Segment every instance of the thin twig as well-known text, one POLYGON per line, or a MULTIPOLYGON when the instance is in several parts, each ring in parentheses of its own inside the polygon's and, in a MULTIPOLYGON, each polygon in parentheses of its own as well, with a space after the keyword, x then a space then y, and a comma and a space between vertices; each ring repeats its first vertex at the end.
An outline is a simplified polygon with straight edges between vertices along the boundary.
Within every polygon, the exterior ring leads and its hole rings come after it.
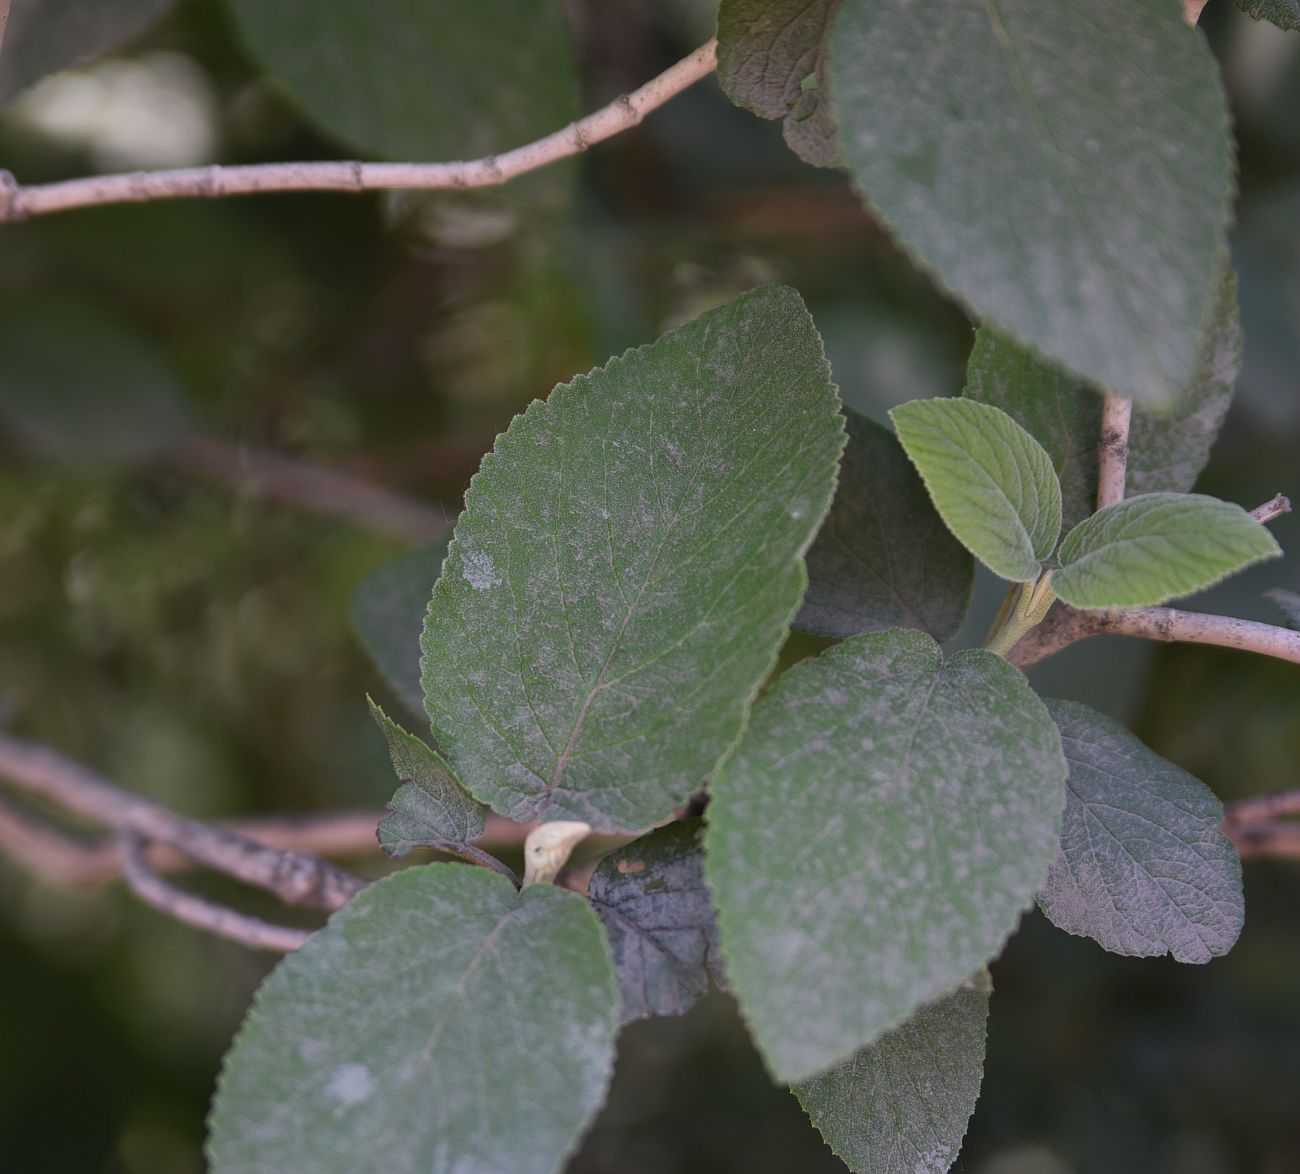
POLYGON ((1131 400, 1108 391, 1104 395, 1098 458, 1099 466, 1097 508, 1101 509, 1118 503, 1124 499, 1126 491, 1126 474, 1132 406, 1131 400))
POLYGON ((583 153, 593 145, 638 125, 646 115, 716 69, 716 41, 712 39, 650 82, 564 129, 514 150, 472 161, 433 163, 369 163, 354 161, 295 162, 222 167, 217 166, 89 177, 42 185, 19 186, 7 173, 0 173, 0 221, 11 221, 86 206, 190 197, 221 197, 242 194, 296 191, 324 191, 357 192, 386 189, 463 189, 496 186, 557 161, 583 153))
POLYGON ((1279 492, 1269 501, 1250 511, 1250 516, 1257 522, 1261 524, 1268 524, 1277 518, 1292 512, 1292 504, 1289 498, 1279 492))
POLYGON ((3 46, 10 6, 10 0, 0 0, 0 48, 4 47, 3 46))
POLYGON ((1228 804, 1225 809, 1225 822, 1240 825, 1268 821, 1288 816, 1300 816, 1300 790, 1289 791, 1258 796, 1228 804))
POLYGON ((194 861, 271 892, 285 902, 330 910, 339 908, 366 885, 365 880, 308 854, 274 850, 236 833, 183 817, 148 799, 126 791, 45 746, 0 735, 0 773, 35 796, 54 803, 72 813, 120 832, 132 831, 147 839, 167 844, 194 861))
POLYGON ((1232 840, 1242 858, 1255 858, 1300 859, 1300 821, 1279 821, 1245 825, 1225 824, 1224 830, 1232 840))
POLYGON ((29 815, 0 795, 0 853, 10 858, 29 872, 69 887, 80 888, 102 883, 103 878, 103 861, 107 857, 110 875, 118 873, 117 853, 111 842, 88 842, 57 831, 45 821, 29 815))
POLYGON ((442 508, 429 505, 358 477, 269 451, 209 438, 194 438, 166 457, 166 463, 180 471, 227 485, 262 500, 349 520, 368 530, 409 541, 429 541, 447 534, 455 523, 442 508))
POLYGON ((141 900, 180 921, 252 948, 288 952, 298 948, 311 936, 309 931, 277 925, 240 913, 169 884, 150 869, 146 853, 146 840, 129 829, 121 837, 120 850, 123 876, 131 892, 141 900))

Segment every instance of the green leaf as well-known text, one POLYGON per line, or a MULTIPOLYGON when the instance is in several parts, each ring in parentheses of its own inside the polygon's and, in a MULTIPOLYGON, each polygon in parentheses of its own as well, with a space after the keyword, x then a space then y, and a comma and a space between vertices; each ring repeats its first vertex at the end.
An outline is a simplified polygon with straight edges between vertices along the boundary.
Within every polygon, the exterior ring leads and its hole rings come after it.
POLYGON ((937 645, 921 632, 897 631, 853 638, 789 670, 755 711, 746 734, 713 783, 705 871, 717 901, 727 976, 772 1072, 795 1081, 836 1063, 904 1021, 917 1008, 949 992, 997 952, 1041 886, 1057 850, 1066 774, 1059 737, 1046 710, 1018 671, 987 650, 963 651, 945 661, 937 645))
POLYGON ((1239 506, 1203 495, 1159 493, 1131 498, 1101 510, 1074 528, 1066 537, 1060 548, 1061 569, 1053 573, 1052 586, 1059 599, 1079 608, 1137 607, 1157 604, 1201 590, 1258 561, 1279 556, 1281 552, 1272 535, 1239 506))
MULTIPOLYGON (((1102 400, 1099 392, 993 330, 980 328, 970 357, 964 396, 1001 408, 1033 435, 1049 454, 1062 486, 1063 522, 1068 529, 1095 511, 1102 400)), ((1135 406, 1130 429, 1127 486, 1128 495, 1163 491, 1187 492, 1205 465, 1229 407, 1240 365, 1241 331, 1237 308, 1235 278, 1229 273, 1206 331, 1194 379, 1171 412, 1153 414, 1135 406)))
POLYGON ((423 693, 420 682, 419 638, 431 594, 447 551, 446 540, 409 550, 382 564, 365 577, 356 588, 352 599, 351 619, 358 637, 388 685, 413 714, 424 716, 423 693))
POLYGON ((831 20, 841 0, 723 0, 718 11, 718 81, 731 101, 767 119, 784 119, 783 131, 787 144, 805 161, 820 168, 840 165, 836 125, 831 108, 826 75, 826 52, 831 20))
POLYGON ((522 145, 565 127, 577 115, 577 84, 572 45, 560 0, 484 0, 455 11, 423 0, 277 0, 230 0, 239 30, 252 55, 323 130, 369 153, 401 160, 430 161, 478 158, 522 145))
POLYGON ((899 406, 890 413, 903 446, 921 476, 941 517, 958 540, 994 573, 1007 580, 1023 583, 1038 578, 1041 562, 1053 551, 1061 528, 1061 489, 1050 459, 1039 443, 1002 410, 972 400, 946 398, 914 401, 899 406))
POLYGON ((1233 156, 1226 104, 1216 65, 1200 33, 1185 26, 1176 3, 1099 0, 1086 4, 1043 3, 1039 0, 912 0, 907 4, 844 0, 829 41, 830 79, 844 160, 865 199, 923 265, 982 319, 1077 374, 1149 406, 1169 405, 1190 379, 1217 287, 1233 188, 1233 156))
POLYGON ((1051 922, 1070 933, 1090 937, 1112 953, 1145 957, 1169 954, 1179 962, 1204 963, 1229 951, 1241 931, 1244 915, 1240 858, 1221 828, 1223 806, 1204 783, 1155 754, 1119 724, 1080 703, 1047 700, 1047 705, 1060 731, 1069 771, 1068 796, 1058 856, 1038 900, 1051 922))
POLYGON ((1300 30, 1300 0, 1235 0, 1237 7, 1257 20, 1266 20, 1285 30, 1300 30))
POLYGON ((186 440, 192 432, 185 387, 165 355, 149 340, 121 321, 75 302, 52 298, 22 303, 0 315, 0 424, 41 455, 81 468, 126 466, 152 458, 186 440))
POLYGON ((388 805, 390 814, 378 824, 377 834, 381 849, 392 858, 402 858, 414 847, 448 848, 463 845, 484 835, 487 810, 465 792, 448 766, 431 748, 390 719, 372 699, 367 698, 372 716, 385 737, 392 766, 402 784, 388 805))
POLYGON ((1286 626, 1294 630, 1300 630, 1300 593, 1281 589, 1275 589, 1265 592, 1265 597, 1277 606, 1282 612, 1285 618, 1286 626))
POLYGON ((435 737, 444 756, 475 797, 514 819, 579 819, 602 831, 645 828, 664 821, 701 786, 737 736, 757 690, 771 668, 806 585, 801 557, 828 508, 845 433, 820 339, 797 294, 780 286, 751 292, 553 392, 515 419, 473 481, 424 625, 422 682, 435 737))
POLYGON ((953 1165, 978 1098, 983 1074, 989 998, 988 975, 982 974, 979 979, 916 1013, 908 1021, 828 1071, 794 1086, 793 1091, 832 1150, 856 1174, 902 1174, 906 1172, 941 1174, 953 1165))
POLYGON ((873 421, 846 409, 849 440, 841 465, 839 485, 829 514, 807 556, 809 586, 795 628, 838 638, 896 627, 916 627, 942 641, 954 635, 964 620, 973 580, 973 561, 935 511, 922 482, 894 435, 873 421))
POLYGON ((601 1103, 609 1079, 617 1021, 617 989, 598 920, 580 896, 545 884, 517 893, 508 881, 489 870, 458 864, 434 864, 389 876, 363 891, 302 947, 279 964, 262 987, 224 1065, 210 1119, 209 1157, 214 1174, 248 1174, 272 1170, 338 1174, 381 1168, 388 1174, 475 1170, 546 1174, 559 1171, 601 1103))
POLYGON ((0 60, 0 101, 5 100, 46 75, 86 63, 133 40, 175 5, 175 0, 14 0, 5 31, 3 56, 0 60))
POLYGON ((592 876, 587 894, 605 928, 612 951, 621 997, 623 1023, 654 1016, 682 1016, 708 989, 710 970, 718 965, 715 909, 703 875, 702 824, 697 819, 672 823, 603 857, 592 876))

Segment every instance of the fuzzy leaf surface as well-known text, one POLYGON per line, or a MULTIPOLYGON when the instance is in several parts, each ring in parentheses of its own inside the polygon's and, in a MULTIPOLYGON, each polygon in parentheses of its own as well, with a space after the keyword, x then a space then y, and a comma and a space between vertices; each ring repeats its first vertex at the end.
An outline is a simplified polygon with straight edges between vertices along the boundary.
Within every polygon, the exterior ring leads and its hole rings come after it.
POLYGON ((840 165, 837 131, 831 106, 826 69, 826 55, 830 25, 841 0, 722 0, 718 12, 718 81, 732 102, 770 120, 783 119, 783 134, 788 145, 804 160, 814 166, 833 167, 840 165))
POLYGON ((1009 581, 1026 582, 1038 577, 1041 561, 1052 553, 1061 529, 1061 489, 1050 458, 1039 443, 1004 411, 972 400, 945 398, 907 402, 890 412, 905 452, 917 468, 939 513, 955 537, 994 573, 1009 581))
POLYGON ((688 819, 665 826, 602 858, 591 878, 587 895, 606 929, 618 978, 624 1024, 651 1016, 683 1015, 707 991, 711 969, 718 964, 715 908, 703 875, 702 823, 688 819))
POLYGON ((389 813, 378 825, 377 834, 381 849, 392 858, 402 858, 414 847, 443 848, 467 843, 483 835, 486 827, 486 809, 465 792, 446 763, 425 743, 391 720, 373 700, 368 699, 372 717, 385 736, 391 763, 401 783, 388 806, 389 813))
POLYGON ((797 293, 780 286, 753 291, 557 390, 514 420, 474 478, 425 622, 421 679, 437 745, 464 784, 481 801, 514 819, 578 819, 602 831, 643 829, 663 821, 700 787, 738 735, 750 703, 772 665, 806 585, 802 556, 828 509, 845 432, 820 339, 797 293))
POLYGON ((1281 555, 1276 540, 1240 506, 1203 495, 1160 493, 1131 498, 1101 510, 1075 527, 1066 537, 1060 549, 1061 568, 1052 575, 1052 586, 1060 600, 1080 608, 1137 607, 1157 604, 1204 589, 1250 564, 1281 555))
POLYGON ((1244 917, 1241 863, 1234 845, 1220 829, 1224 809, 1215 795, 1199 780, 1152 752, 1118 723, 1077 702, 1046 701, 1060 732, 1069 771, 1068 794, 1058 857, 1038 898, 1042 910, 1053 923, 1070 933, 1091 938, 1113 953, 1145 957, 1169 954, 1179 962, 1204 963, 1227 952, 1239 936, 1244 917))
POLYGON ((264 984, 225 1062, 209 1123, 209 1157, 214 1174, 309 1170, 317 1174, 350 1174, 379 1165, 390 1174, 450 1174, 468 1169, 556 1174, 603 1100, 611 1069, 618 1005, 612 966, 599 923, 584 899, 546 884, 517 893, 508 880, 487 870, 454 863, 403 870, 368 887, 295 953, 284 958, 264 984))
POLYGON ((896 631, 853 638, 787 671, 757 709, 741 743, 718 774, 709 811, 706 872, 717 901, 727 976, 770 1069, 778 1078, 797 1081, 837 1063, 898 1025, 918 1008, 952 990, 998 951, 1041 886, 1057 850, 1066 774, 1059 736, 1046 710, 1017 669, 985 650, 963 651, 946 660, 932 639, 917 631, 896 631))
POLYGON ((1086 379, 1150 406, 1171 405, 1191 377, 1220 274, 1233 190, 1233 153, 1225 95, 1203 35, 1184 25, 1178 6, 1158 0, 1099 0, 1086 4, 1043 3, 1038 0, 913 0, 905 4, 844 0, 830 36, 830 81, 843 158, 863 197, 913 255, 980 318, 1086 379))
POLYGON ((1300 0, 1235 0, 1237 7, 1257 20, 1266 20, 1285 30, 1300 30, 1300 0))
POLYGON ((921 1010, 901 1025, 829 1070, 793 1086, 793 1091, 828 1145, 855 1174, 945 1174, 956 1159, 982 1084, 990 990, 986 974, 921 1010))
MULTIPOLYGON (((978 331, 967 369, 965 396, 1003 409, 1036 438, 1048 453, 1062 485, 1063 523, 1068 530, 1093 512, 1096 504, 1102 397, 1095 389, 986 326, 978 331)), ((1170 412, 1154 413, 1135 406, 1131 420, 1126 484, 1128 496, 1156 492, 1188 492, 1205 465, 1228 410, 1241 362, 1242 336, 1237 306, 1235 278, 1226 279, 1203 339, 1201 356, 1192 382, 1170 412)))
POLYGON ((973 580, 973 561, 936 512, 920 478, 895 437, 873 421, 846 409, 849 440, 842 460, 839 483, 831 510, 807 556, 809 587, 794 627, 836 638, 899 627, 919 628, 941 641, 953 636, 964 620, 973 580))

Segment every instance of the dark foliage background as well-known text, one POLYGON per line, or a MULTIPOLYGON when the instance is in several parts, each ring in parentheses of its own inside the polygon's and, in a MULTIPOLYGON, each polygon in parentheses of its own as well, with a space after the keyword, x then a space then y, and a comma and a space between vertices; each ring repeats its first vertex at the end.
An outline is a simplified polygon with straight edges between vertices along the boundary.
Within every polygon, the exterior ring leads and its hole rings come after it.
MULTIPOLYGON (((191 413, 212 434, 352 470, 454 508, 480 454, 521 407, 556 383, 753 285, 779 279, 802 290, 823 333, 846 401, 878 417, 899 400, 960 391, 970 325, 898 256, 837 175, 805 168, 783 147, 779 130, 729 106, 711 79, 539 188, 469 197, 283 197, 94 210, 0 229, 0 317, 56 296, 109 314, 159 346, 180 373, 191 413)), ((262 505, 161 462, 51 461, 11 434, 0 442, 0 719, 188 812, 208 816, 379 804, 392 790, 381 742, 365 711, 366 690, 392 703, 347 625, 352 588, 400 545, 345 524, 262 505)), ((1258 863, 1247 866, 1248 927, 1233 954, 1204 968, 1115 958, 1030 916, 998 965, 985 1089, 958 1169, 990 1174, 1300 1170, 1300 865, 1258 863)), ((186 1174, 199 1169, 203 1118, 219 1059, 268 961, 171 923, 113 889, 68 893, 0 864, 0 1168, 26 1174, 186 1174)), ((1249 505, 1300 485, 1300 36, 1255 24, 1217 0, 1203 17, 1232 92, 1242 153, 1237 254, 1248 353, 1238 398, 1204 486, 1249 505)), ((612 1099, 573 1166, 586 1174, 840 1169, 791 1098, 768 1083, 726 998, 714 994, 683 1020, 642 1023, 624 1035, 612 1099)), ((253 70, 215 0, 188 0, 123 56, 139 67, 91 129, 29 100, 0 114, 0 162, 28 182, 154 161, 161 133, 127 98, 142 79, 162 88, 148 98, 198 162, 338 156, 253 70)), ((1130 722, 1151 745, 1229 798, 1300 785, 1300 674, 1230 653, 1092 641, 1038 671, 1045 692, 1080 698, 1130 722)), ((710 35, 708 0, 575 4, 585 109, 645 80, 710 35)), ((1300 588, 1296 556, 1218 589, 1205 605, 1269 619, 1258 594, 1271 584, 1300 588)), ((965 640, 979 639, 996 595, 981 586, 965 640)), ((1278 524, 1281 542, 1300 553, 1300 522, 1278 524)), ((81 355, 109 381, 113 352, 81 355)), ((128 424, 146 435, 159 422, 147 408, 128 424)))

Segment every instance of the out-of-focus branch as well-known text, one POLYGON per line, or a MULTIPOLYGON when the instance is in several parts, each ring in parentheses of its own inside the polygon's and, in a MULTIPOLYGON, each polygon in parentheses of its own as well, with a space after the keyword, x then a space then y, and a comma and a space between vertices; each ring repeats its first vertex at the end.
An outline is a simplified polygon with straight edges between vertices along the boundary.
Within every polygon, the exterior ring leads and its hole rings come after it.
POLYGON ((711 40, 649 82, 564 129, 514 150, 472 161, 435 163, 367 163, 355 161, 294 162, 225 167, 217 166, 90 177, 42 185, 19 186, 8 173, 0 173, 0 221, 11 221, 85 206, 189 197, 220 197, 242 194, 318 190, 357 192, 386 189, 463 189, 495 186, 558 161, 587 151, 590 147, 639 124, 645 116, 716 69, 716 40, 711 40))
POLYGON ((166 463, 183 473, 218 482, 263 500, 348 520, 368 530, 409 541, 429 541, 447 534, 455 523, 445 511, 353 475, 265 450, 208 438, 194 438, 166 456, 166 463))
POLYGON ((0 49, 2 49, 6 29, 10 6, 10 0, 0 0, 0 49))
POLYGON ((1098 457, 1099 465, 1097 508, 1101 509, 1124 500, 1126 488, 1126 474, 1132 406, 1131 400, 1108 391, 1104 396, 1098 457))
POLYGON ((1185 20, 1189 25, 1194 26, 1198 23, 1199 17, 1208 0, 1182 0, 1182 4, 1185 20))
POLYGON ((1300 820, 1288 820, 1287 816, 1300 816, 1300 789, 1258 796, 1228 804, 1225 808, 1224 830, 1233 840, 1243 857, 1268 857, 1300 859, 1300 820))

